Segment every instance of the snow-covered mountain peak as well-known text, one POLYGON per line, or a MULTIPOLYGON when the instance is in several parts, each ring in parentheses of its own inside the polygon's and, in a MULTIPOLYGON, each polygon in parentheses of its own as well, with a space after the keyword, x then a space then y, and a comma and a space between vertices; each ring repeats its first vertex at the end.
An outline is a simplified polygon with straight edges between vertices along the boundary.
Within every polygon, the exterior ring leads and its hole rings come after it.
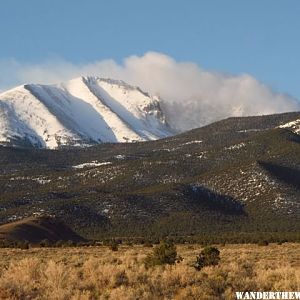
POLYGON ((129 85, 122 81, 88 76, 73 79, 64 83, 53 85, 28 84, 20 86, 0 94, 0 144, 27 145, 48 148, 56 148, 62 146, 88 145, 105 142, 127 142, 152 140, 168 136, 173 134, 165 121, 165 117, 160 107, 159 98, 153 97, 137 88, 129 85))

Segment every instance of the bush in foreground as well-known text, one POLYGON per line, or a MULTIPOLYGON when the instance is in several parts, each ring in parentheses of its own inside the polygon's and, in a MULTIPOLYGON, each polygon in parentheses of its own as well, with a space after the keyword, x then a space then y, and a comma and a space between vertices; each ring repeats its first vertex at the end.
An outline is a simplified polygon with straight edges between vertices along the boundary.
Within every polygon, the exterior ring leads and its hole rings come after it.
POLYGON ((117 241, 113 240, 109 243, 109 246, 110 250, 114 251, 118 251, 118 245, 117 241))
POLYGON ((146 268, 152 267, 158 265, 162 265, 167 264, 172 265, 181 260, 181 258, 177 256, 177 252, 176 247, 173 243, 169 242, 161 242, 159 245, 155 246, 154 250, 153 248, 153 253, 149 254, 145 259, 144 263, 146 268))
POLYGON ((206 247, 201 251, 199 256, 197 256, 195 265, 194 266, 196 270, 201 270, 203 267, 208 266, 213 266, 218 265, 218 264, 220 260, 220 252, 217 248, 209 246, 210 247, 206 247))
POLYGON ((259 246, 268 246, 269 244, 269 242, 265 240, 260 240, 258 243, 259 246))

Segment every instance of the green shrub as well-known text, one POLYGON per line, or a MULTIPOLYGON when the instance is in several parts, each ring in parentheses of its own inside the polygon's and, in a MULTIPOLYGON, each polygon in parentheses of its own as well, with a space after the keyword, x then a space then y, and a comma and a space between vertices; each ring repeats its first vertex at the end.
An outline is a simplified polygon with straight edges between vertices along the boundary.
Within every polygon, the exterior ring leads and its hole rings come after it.
POLYGON ((50 247, 51 245, 50 241, 47 239, 42 240, 39 244, 40 246, 41 247, 50 247))
POLYGON ((200 270, 204 267, 207 266, 213 266, 218 265, 218 264, 220 260, 220 252, 217 248, 209 246, 207 247, 206 247, 201 251, 199 256, 197 256, 196 261, 196 262, 194 265, 195 269, 200 270))
POLYGON ((145 247, 151 247, 149 248, 153 247, 153 244, 148 240, 147 239, 143 245, 145 247))
POLYGON ((113 239, 110 243, 109 248, 113 251, 118 251, 118 243, 114 240, 113 239))
POLYGON ((7 248, 12 247, 12 246, 11 242, 5 240, 1 240, 3 241, 0 241, 0 248, 7 248))
POLYGON ((133 247, 133 242, 131 241, 126 241, 125 243, 126 245, 131 247, 132 245, 133 247))
POLYGON ((281 240, 279 240, 277 244, 280 245, 281 245, 287 242, 287 240, 283 239, 281 240))
POLYGON ((17 247, 24 250, 29 249, 29 242, 27 241, 19 241, 17 245, 17 247))
POLYGON ((55 243, 55 247, 63 247, 65 242, 66 241, 60 240, 59 240, 55 243))
POLYGON ((72 247, 76 245, 72 240, 69 240, 65 241, 65 247, 72 247))
POLYGON ((176 246, 172 243, 168 242, 161 242, 160 244, 154 247, 153 252, 146 257, 144 262, 146 268, 152 267, 157 265, 170 264, 174 264, 182 259, 177 256, 176 246))
POLYGON ((269 242, 265 240, 262 240, 258 242, 258 245, 261 246, 268 246, 269 244, 269 242))

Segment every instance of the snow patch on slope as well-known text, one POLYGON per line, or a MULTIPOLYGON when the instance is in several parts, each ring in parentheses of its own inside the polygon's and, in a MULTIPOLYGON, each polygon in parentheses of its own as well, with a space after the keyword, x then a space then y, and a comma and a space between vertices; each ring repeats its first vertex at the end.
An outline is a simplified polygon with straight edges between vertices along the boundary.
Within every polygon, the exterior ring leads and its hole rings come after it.
POLYGON ((110 165, 112 163, 110 162, 103 162, 93 161, 91 162, 84 163, 77 165, 73 166, 74 169, 82 169, 88 167, 97 167, 106 165, 110 165))
POLYGON ((299 119, 292 121, 278 127, 281 128, 287 128, 291 129, 294 133, 300 134, 300 119, 299 119))

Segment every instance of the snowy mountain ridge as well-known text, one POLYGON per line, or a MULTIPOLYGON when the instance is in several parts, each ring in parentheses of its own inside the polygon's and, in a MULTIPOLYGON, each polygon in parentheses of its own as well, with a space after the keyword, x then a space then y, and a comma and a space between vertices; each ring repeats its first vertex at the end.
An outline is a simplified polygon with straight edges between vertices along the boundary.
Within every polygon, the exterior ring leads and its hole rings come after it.
POLYGON ((26 84, 0 94, 0 145, 30 146, 53 149, 63 146, 84 146, 106 142, 129 142, 153 140, 169 136, 173 134, 166 121, 160 106, 160 100, 156 97, 151 96, 140 89, 129 85, 122 81, 92 77, 80 77, 67 82, 55 85, 26 84))

